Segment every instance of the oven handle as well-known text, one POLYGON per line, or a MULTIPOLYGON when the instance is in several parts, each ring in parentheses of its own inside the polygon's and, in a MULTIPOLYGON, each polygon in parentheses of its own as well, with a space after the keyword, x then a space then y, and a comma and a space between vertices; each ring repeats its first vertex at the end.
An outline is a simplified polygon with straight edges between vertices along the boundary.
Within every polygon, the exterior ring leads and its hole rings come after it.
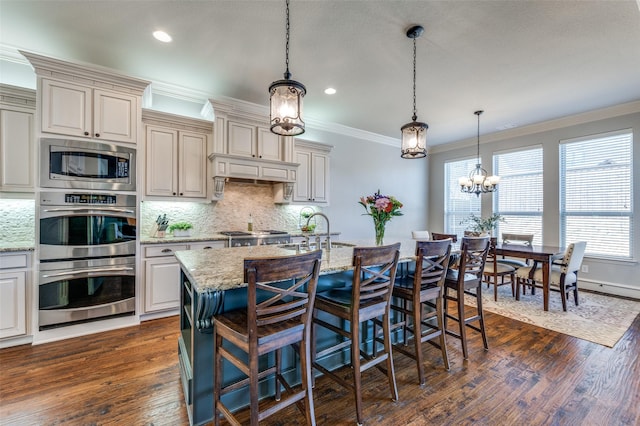
POLYGON ((80 270, 77 270, 69 272, 58 272, 60 273, 42 275, 43 278, 47 278, 54 277, 69 275, 80 275, 86 273, 112 272, 127 271, 131 271, 135 269, 132 267, 122 267, 120 268, 102 268, 96 269, 96 268, 80 270))
POLYGON ((114 208, 110 209, 99 209, 79 207, 80 208, 62 208, 44 209, 43 212, 66 212, 64 211, 73 212, 117 212, 122 213, 135 214, 135 211, 131 210, 114 208))

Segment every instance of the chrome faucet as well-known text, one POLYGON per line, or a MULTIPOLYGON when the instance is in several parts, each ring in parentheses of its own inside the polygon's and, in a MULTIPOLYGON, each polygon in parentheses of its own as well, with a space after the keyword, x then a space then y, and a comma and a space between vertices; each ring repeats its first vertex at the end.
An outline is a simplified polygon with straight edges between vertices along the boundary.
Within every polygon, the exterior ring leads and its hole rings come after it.
MULTIPOLYGON (((309 226, 309 223, 311 219, 315 216, 320 216, 324 218, 326 220, 327 224, 327 229, 326 248, 327 250, 331 250, 331 246, 330 227, 330 222, 328 216, 323 213, 319 212, 316 212, 312 214, 307 218, 306 226, 309 226)), ((321 248, 319 243, 317 248, 321 248)))

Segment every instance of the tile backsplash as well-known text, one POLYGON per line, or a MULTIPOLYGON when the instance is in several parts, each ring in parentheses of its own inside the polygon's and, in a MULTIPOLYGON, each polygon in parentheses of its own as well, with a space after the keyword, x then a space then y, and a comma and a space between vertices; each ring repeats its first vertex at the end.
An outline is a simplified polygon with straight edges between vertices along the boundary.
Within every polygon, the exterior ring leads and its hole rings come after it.
MULTIPOLYGON (((301 205, 280 205, 273 202, 274 197, 272 185, 235 183, 226 183, 223 200, 213 203, 146 201, 141 203, 141 220, 140 235, 149 236, 153 233, 156 218, 161 214, 166 214, 170 224, 181 221, 190 222, 194 227, 192 235, 211 234, 226 230, 247 230, 247 225, 250 213, 252 218, 254 230, 271 229, 292 231, 298 229, 300 218, 300 210, 305 207, 301 205)), ((312 210, 320 211, 319 207, 312 210)), ((319 230, 324 225, 319 224, 319 230)))
POLYGON ((0 216, 2 219, 0 222, 0 241, 5 243, 10 242, 14 242, 35 241, 35 201, 26 199, 0 199, 0 216))

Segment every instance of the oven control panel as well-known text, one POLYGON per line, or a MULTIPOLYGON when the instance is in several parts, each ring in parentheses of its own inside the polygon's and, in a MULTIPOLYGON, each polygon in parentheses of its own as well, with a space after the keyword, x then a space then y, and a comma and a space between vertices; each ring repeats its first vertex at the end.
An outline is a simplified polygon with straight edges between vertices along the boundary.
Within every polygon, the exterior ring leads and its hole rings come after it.
POLYGON ((64 201, 65 203, 76 204, 106 204, 111 205, 116 204, 116 195, 102 194, 76 194, 65 194, 64 201))

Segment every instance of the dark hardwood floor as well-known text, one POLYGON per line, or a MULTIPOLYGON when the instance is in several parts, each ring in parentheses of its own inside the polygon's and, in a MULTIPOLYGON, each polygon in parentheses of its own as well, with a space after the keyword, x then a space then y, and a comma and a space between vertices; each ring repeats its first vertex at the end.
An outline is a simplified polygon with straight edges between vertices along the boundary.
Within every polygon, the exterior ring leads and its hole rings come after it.
MULTIPOLYGON (((462 361, 460 345, 455 339, 449 338, 451 371, 444 371, 438 349, 426 345, 426 387, 418 387, 414 362, 400 354, 395 354, 396 374, 400 399, 395 403, 389 399, 386 378, 374 368, 363 375, 366 424, 411 425, 433 424, 444 425, 482 424, 489 425, 640 425, 640 315, 616 346, 612 349, 495 315, 486 313, 490 350, 485 352, 478 336, 471 336, 469 361, 462 361)), ((37 346, 23 346, 0 350, 0 425, 187 425, 188 421, 180 383, 177 355, 178 319, 174 317, 146 322, 139 326, 37 346)), ((354 401, 351 394, 325 378, 318 378, 314 392, 317 421, 319 425, 346 425, 355 423, 354 401)), ((299 424, 302 420, 298 411, 292 407, 263 423, 270 425, 299 424)))

